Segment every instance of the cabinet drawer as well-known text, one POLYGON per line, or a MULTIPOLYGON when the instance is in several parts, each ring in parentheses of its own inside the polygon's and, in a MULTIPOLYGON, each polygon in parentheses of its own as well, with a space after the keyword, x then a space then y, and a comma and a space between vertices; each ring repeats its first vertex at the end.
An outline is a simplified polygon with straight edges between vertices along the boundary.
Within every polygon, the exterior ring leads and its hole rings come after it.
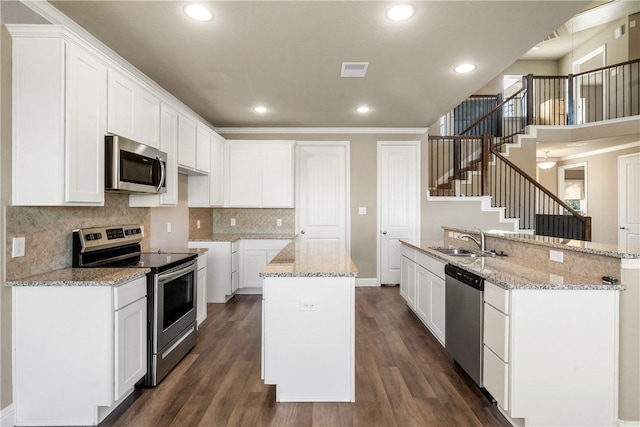
POLYGON ((484 301, 505 314, 509 314, 509 291, 505 289, 486 281, 485 280, 484 295, 484 301))
POLYGON ((504 361, 508 363, 508 345, 509 323, 509 317, 497 310, 486 302, 484 305, 484 344, 488 347, 499 357, 504 361))
POLYGON ((442 262, 435 259, 430 256, 420 252, 416 253, 416 262, 421 266, 426 269, 430 271, 437 276, 444 279, 444 268, 445 264, 442 262))
POLYGON ((146 277, 142 277, 121 285, 114 287, 114 310, 117 310, 130 304, 137 300, 146 296, 147 290, 147 281, 146 277))
POLYGON ((494 398, 500 407, 507 411, 509 410, 508 375, 508 364, 504 362, 491 351, 488 347, 484 346, 483 350, 483 384, 486 389, 494 398))
POLYGON ((404 256, 411 260, 415 262, 416 258, 416 250, 409 247, 405 245, 401 245, 400 251, 402 256, 404 256))

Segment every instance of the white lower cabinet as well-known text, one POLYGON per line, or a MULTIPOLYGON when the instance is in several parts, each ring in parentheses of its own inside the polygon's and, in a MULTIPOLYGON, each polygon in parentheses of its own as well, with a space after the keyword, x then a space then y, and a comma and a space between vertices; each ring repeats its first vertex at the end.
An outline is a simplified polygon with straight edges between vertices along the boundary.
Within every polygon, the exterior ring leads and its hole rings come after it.
POLYGON ((616 426, 618 381, 618 319, 619 291, 601 290, 504 289, 485 280, 484 300, 483 377, 484 388, 493 396, 501 410, 517 425, 556 426, 616 426))
POLYGON ((241 240, 240 263, 239 292, 244 293, 261 293, 263 280, 259 275, 260 271, 290 242, 290 240, 272 239, 259 240, 241 240))
MULTIPOLYGON (((239 242, 221 241, 188 241, 188 248, 206 248, 207 252, 203 255, 206 257, 206 285, 203 292, 207 296, 202 300, 203 304, 210 303, 225 303, 232 297, 237 289, 237 274, 238 264, 237 255, 239 248, 239 242)), ((206 319, 206 306, 204 307, 206 319)))
POLYGON ((416 250, 403 245, 401 249, 401 274, 400 293, 407 302, 408 306, 412 309, 429 330, 444 347, 445 343, 445 298, 444 263, 416 250))
POLYGON ((207 317, 207 263, 206 254, 199 254, 197 265, 197 280, 196 307, 197 325, 199 326, 207 317))
POLYGON ((13 302, 13 363, 15 424, 19 426, 30 425, 97 425, 133 391, 133 385, 143 378, 147 371, 147 277, 141 277, 117 286, 18 286, 12 288, 13 302))

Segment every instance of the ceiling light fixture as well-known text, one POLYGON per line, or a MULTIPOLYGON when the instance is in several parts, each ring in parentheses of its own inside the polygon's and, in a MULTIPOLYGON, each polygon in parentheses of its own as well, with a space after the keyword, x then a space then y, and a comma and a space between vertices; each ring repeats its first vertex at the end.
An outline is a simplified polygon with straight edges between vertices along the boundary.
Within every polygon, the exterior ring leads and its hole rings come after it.
POLYGON ((257 106, 253 108, 253 110, 254 112, 262 114, 267 112, 269 110, 266 107, 262 106, 257 106))
POLYGON ((477 68, 475 64, 468 63, 464 63, 459 65, 454 68, 454 72, 462 74, 467 73, 474 71, 477 68))
POLYGON ((386 13, 386 17, 390 20, 395 21, 404 21, 410 18, 414 15, 415 9, 412 5, 408 4, 398 4, 388 9, 386 13))
POLYGON ((211 11, 205 7, 199 4, 188 4, 183 8, 186 14, 193 19, 200 21, 209 21, 214 17, 211 11))
POLYGON ((532 46, 531 50, 539 50, 541 47, 538 45, 537 45, 533 47, 532 46))
POLYGON ((371 109, 367 106, 358 106, 360 107, 356 108, 356 112, 360 113, 361 114, 365 114, 371 111, 371 109))
POLYGON ((545 154, 544 161, 540 162, 537 163, 537 167, 543 169, 549 169, 555 166, 557 162, 553 161, 549 161, 548 159, 548 155, 549 151, 545 151, 545 154))

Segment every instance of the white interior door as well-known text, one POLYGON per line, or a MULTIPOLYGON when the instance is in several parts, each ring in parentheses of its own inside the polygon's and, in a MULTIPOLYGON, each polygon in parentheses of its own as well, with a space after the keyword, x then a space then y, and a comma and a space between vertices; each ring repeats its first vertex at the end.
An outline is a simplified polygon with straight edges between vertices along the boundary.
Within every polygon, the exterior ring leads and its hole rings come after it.
POLYGON ((618 202, 619 228, 618 245, 620 250, 627 252, 634 248, 640 248, 640 154, 635 154, 631 155, 618 157, 619 166, 618 170, 619 176, 619 193, 618 202))
POLYGON ((418 171, 419 164, 419 142, 378 142, 378 177, 380 232, 379 236, 379 248, 380 284, 400 284, 400 239, 414 239, 418 238, 419 198, 418 171))
POLYGON ((347 142, 327 142, 325 143, 298 143, 296 169, 296 231, 301 241, 318 240, 333 240, 340 241, 349 251, 348 218, 348 199, 349 195, 348 168, 349 155, 347 142))

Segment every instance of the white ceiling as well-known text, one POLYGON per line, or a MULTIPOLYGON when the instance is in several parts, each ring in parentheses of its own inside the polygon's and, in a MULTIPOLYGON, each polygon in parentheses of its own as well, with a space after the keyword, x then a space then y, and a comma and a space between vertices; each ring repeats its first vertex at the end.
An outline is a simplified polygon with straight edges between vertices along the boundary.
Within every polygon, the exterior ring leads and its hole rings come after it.
POLYGON ((76 1, 51 1, 56 7, 189 106, 216 127, 426 127, 493 78, 590 3, 586 1, 413 1, 416 15, 405 23, 390 22, 383 15, 393 2, 379 1, 204 1, 214 14, 214 21, 203 23, 190 20, 183 13, 184 1, 76 1), (339 78, 341 63, 346 62, 370 62, 366 78, 339 78), (468 75, 456 75, 453 67, 464 60, 477 64, 479 69, 468 75), (373 112, 361 116, 353 110, 360 104, 368 104, 373 112), (258 115, 250 109, 259 103, 270 108, 266 114, 258 115))

